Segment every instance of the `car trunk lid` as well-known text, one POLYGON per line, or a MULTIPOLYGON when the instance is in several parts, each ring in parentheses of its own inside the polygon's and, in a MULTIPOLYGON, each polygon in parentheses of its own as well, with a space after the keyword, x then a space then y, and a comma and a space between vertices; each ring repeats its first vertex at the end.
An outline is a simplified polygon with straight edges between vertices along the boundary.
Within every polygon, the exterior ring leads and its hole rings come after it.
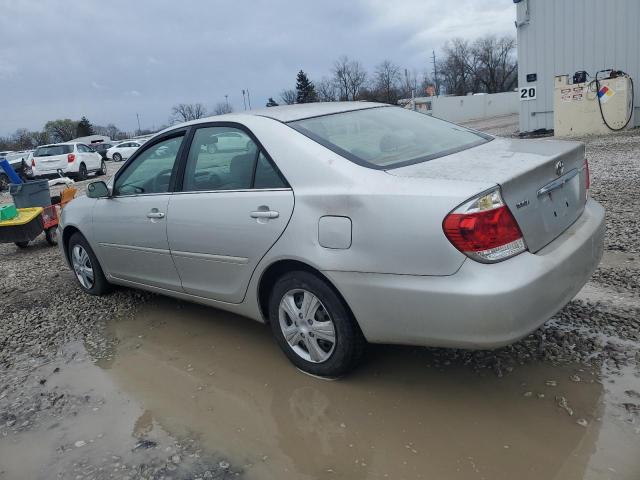
POLYGON ((386 171, 390 174, 408 177, 441 178, 450 180, 491 182, 500 185, 503 198, 519 225, 529 250, 534 253, 550 243, 579 218, 584 209, 586 198, 586 173, 584 169, 585 149, 582 143, 550 140, 514 140, 497 138, 490 142, 461 152, 429 161, 386 171))

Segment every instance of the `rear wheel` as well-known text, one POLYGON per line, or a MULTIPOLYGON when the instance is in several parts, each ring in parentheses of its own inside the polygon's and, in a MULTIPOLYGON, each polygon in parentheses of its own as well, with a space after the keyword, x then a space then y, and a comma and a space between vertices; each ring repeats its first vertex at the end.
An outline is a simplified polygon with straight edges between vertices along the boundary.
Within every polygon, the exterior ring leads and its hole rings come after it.
POLYGON ((29 244, 29 242, 27 241, 18 241, 20 242, 15 242, 15 244, 18 248, 23 249, 27 248, 29 244))
POLYGON ((112 157, 114 162, 120 162, 122 160, 122 156, 118 153, 114 153, 112 157))
POLYGON ((77 176, 78 180, 86 180, 88 175, 87 169, 85 164, 83 163, 81 163, 79 167, 79 168, 77 176))
POLYGON ((296 271, 285 274, 275 283, 270 297, 269 318, 273 334, 279 345, 292 363, 305 372, 315 375, 329 377, 338 377, 347 373, 357 365, 363 356, 366 342, 357 324, 341 298, 325 281, 308 272, 296 271))
POLYGON ((83 291, 92 295, 102 295, 109 292, 111 288, 93 251, 82 234, 76 232, 70 237, 68 248, 68 255, 70 262, 80 286, 83 291))

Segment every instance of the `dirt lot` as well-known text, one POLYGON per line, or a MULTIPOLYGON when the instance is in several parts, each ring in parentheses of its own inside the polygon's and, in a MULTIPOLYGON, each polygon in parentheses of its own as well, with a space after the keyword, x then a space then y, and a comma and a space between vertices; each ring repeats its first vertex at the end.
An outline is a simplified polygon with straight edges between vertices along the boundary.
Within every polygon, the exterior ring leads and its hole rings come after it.
MULTIPOLYGON (((494 351, 470 351, 378 346, 370 348, 365 365, 347 378, 331 382, 308 377, 289 365, 264 326, 223 312, 123 288, 101 299, 82 295, 57 250, 48 247, 42 236, 27 250, 0 244, 0 479, 55 478, 174 478, 363 479, 368 478, 517 479, 639 479, 640 471, 640 247, 640 130, 612 136, 586 139, 592 175, 592 195, 607 208, 606 254, 601 266, 579 296, 538 331, 512 346, 494 351)), ((516 127, 512 116, 471 125, 501 135, 510 135, 516 127)), ((109 163, 110 175, 119 166, 109 163)))

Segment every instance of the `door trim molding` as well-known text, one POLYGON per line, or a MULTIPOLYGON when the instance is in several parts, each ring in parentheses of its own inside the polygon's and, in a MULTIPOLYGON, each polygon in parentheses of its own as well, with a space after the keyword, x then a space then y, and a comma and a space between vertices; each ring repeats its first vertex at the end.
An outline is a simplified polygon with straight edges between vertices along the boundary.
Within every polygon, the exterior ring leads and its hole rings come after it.
POLYGON ((147 247, 128 245, 117 244, 102 242, 98 242, 101 247, 115 248, 118 249, 138 251, 157 254, 167 255, 171 255, 171 251, 167 249, 162 249, 147 247))
POLYGON ((171 253, 174 257, 191 258, 201 260, 211 261, 223 263, 230 263, 243 265, 248 263, 248 258, 224 255, 208 254, 204 253, 190 252, 178 251, 172 250, 171 253))

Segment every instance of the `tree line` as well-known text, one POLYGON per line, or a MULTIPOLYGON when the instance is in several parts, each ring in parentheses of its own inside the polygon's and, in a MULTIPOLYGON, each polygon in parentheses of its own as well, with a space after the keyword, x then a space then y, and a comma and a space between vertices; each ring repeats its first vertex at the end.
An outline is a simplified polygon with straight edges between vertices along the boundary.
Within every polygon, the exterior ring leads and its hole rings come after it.
MULTIPOLYGON (((102 135, 107 136, 114 140, 123 140, 128 138, 134 134, 123 131, 111 123, 104 126, 92 124, 87 117, 83 116, 80 120, 64 119, 59 119, 47 121, 42 130, 31 130, 24 128, 19 128, 12 134, 0 138, 0 150, 6 150, 17 151, 34 149, 38 146, 53 143, 66 142, 75 138, 93 135, 102 135)), ((140 130, 137 134, 153 133, 150 130, 140 130)))
POLYGON ((399 99, 433 94, 465 95, 469 93, 496 93, 513 90, 517 83, 517 62, 515 58, 515 39, 509 36, 501 37, 488 35, 472 41, 456 38, 446 43, 442 50, 442 57, 435 62, 435 68, 426 68, 421 74, 405 69, 388 59, 381 62, 369 73, 360 61, 341 56, 333 64, 329 74, 314 83, 303 70, 298 72, 295 87, 282 90, 276 101, 273 96, 268 99, 266 107, 296 103, 364 100, 395 104, 399 99))

